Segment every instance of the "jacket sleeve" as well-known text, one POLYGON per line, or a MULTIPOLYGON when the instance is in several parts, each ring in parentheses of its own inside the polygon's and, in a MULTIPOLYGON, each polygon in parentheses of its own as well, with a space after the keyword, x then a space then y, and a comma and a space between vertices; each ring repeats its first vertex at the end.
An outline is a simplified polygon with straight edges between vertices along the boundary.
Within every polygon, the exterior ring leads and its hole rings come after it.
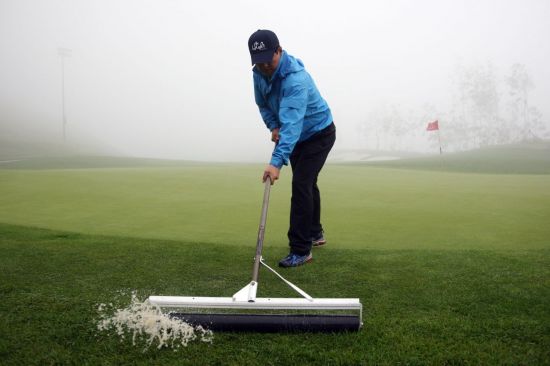
POLYGON ((269 109, 266 102, 257 85, 256 80, 254 80, 254 85, 255 101, 259 109, 262 118, 266 126, 270 131, 279 126, 276 115, 269 109))
POLYGON ((306 83, 301 80, 289 80, 289 87, 283 87, 283 96, 280 103, 279 116, 279 120, 281 125, 279 133, 279 141, 272 155, 270 164, 280 169, 284 165, 288 165, 289 157, 300 137, 302 131, 304 118, 306 113, 308 93, 306 83))

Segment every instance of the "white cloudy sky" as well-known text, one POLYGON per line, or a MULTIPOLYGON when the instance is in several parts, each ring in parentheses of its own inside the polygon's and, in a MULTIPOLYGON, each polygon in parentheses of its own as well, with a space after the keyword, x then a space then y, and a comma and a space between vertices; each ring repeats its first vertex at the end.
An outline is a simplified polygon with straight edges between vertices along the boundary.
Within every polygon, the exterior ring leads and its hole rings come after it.
POLYGON ((58 46, 72 49, 72 56, 65 61, 68 138, 74 142, 87 136, 129 155, 208 160, 268 159, 271 145, 254 103, 247 39, 258 28, 274 29, 286 51, 303 60, 332 109, 339 132, 337 148, 354 148, 363 146, 356 128, 375 106, 382 103, 398 103, 411 108, 428 102, 444 110, 449 103, 452 74, 458 64, 492 64, 504 75, 513 63, 524 63, 536 86, 531 99, 549 121, 550 72, 547 65, 550 54, 550 0, 394 1, 260 1, 86 0, 0 0, 0 122, 7 139, 30 135, 55 140, 61 137, 61 63, 57 52, 58 46))

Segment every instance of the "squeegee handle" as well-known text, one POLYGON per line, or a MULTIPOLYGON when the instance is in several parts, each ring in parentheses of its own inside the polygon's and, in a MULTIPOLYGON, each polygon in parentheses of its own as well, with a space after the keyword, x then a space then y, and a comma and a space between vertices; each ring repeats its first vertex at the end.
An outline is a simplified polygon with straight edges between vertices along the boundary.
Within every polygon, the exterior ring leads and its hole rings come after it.
POLYGON ((262 254, 263 245, 267 215, 269 202, 269 198, 271 185, 271 179, 268 175, 265 182, 265 185, 260 223, 258 233, 257 241, 256 252, 253 269, 252 278, 252 282, 257 282, 262 254))

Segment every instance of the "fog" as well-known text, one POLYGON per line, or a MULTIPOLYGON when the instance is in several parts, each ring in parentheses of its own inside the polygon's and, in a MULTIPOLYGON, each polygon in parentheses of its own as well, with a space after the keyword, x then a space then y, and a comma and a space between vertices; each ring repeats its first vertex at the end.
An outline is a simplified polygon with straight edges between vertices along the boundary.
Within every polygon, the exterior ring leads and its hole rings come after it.
MULTIPOLYGON (((454 141, 446 133, 457 121, 457 74, 462 70, 489 70, 498 98, 494 103, 499 120, 487 117, 486 121, 506 120, 510 129, 518 129, 508 112, 510 92, 506 89, 506 78, 515 63, 523 66, 534 86, 529 89, 528 101, 539 124, 528 131, 538 137, 549 124, 550 71, 547 65, 550 54, 550 1, 439 1, 280 1, 272 2, 245 1, 25 0, 0 0, 0 142, 49 142, 63 145, 62 66, 63 61, 66 125, 66 144, 98 147, 109 154, 179 159, 227 161, 268 161, 272 144, 254 102, 250 59, 247 47, 248 35, 260 28, 276 31, 284 49, 303 61, 332 110, 338 132, 335 150, 358 149, 399 149, 425 152, 433 150, 433 135, 426 131, 427 123, 439 118, 443 140, 449 145, 454 141), (396 145, 393 135, 374 141, 374 131, 388 109, 408 124, 396 145), (58 48, 70 49, 70 56, 60 56, 58 48)), ((486 143, 507 142, 494 138, 486 143)), ((463 141, 464 148, 477 146, 463 141)))

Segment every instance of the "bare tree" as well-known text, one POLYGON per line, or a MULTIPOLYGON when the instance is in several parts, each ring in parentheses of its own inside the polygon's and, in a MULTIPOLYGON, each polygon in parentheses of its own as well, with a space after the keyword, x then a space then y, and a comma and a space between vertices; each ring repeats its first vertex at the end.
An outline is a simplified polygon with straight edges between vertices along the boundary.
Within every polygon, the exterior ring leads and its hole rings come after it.
POLYGON ((490 62, 483 65, 458 65, 454 75, 452 106, 449 111, 442 111, 428 103, 419 109, 405 109, 397 104, 385 103, 375 106, 367 115, 366 122, 361 125, 361 131, 366 141, 367 146, 378 150, 417 149, 419 140, 426 138, 428 143, 432 146, 439 143, 433 134, 427 137, 422 135, 427 123, 436 119, 440 120, 445 127, 442 132, 443 142, 447 151, 467 150, 480 147, 536 139, 546 136, 547 129, 540 111, 535 107, 529 105, 529 93, 534 87, 524 65, 516 64, 512 65, 510 75, 504 78, 499 77, 496 69, 490 62), (506 110, 500 108, 503 101, 508 101, 506 110), (503 87, 507 87, 507 93, 502 93, 503 87))
POLYGON ((500 97, 498 90, 498 80, 495 69, 491 62, 484 65, 458 66, 455 73, 455 86, 454 101, 450 121, 453 127, 451 136, 460 147, 461 150, 494 144, 499 142, 499 132, 503 127, 499 111, 500 97))
POLYGON ((509 104, 510 110, 510 116, 513 123, 518 125, 520 134, 519 139, 527 139, 532 131, 532 126, 530 126, 529 115, 529 92, 534 89, 534 84, 528 74, 525 66, 516 62, 511 68, 510 75, 505 79, 508 87, 508 94, 511 99, 509 104))

